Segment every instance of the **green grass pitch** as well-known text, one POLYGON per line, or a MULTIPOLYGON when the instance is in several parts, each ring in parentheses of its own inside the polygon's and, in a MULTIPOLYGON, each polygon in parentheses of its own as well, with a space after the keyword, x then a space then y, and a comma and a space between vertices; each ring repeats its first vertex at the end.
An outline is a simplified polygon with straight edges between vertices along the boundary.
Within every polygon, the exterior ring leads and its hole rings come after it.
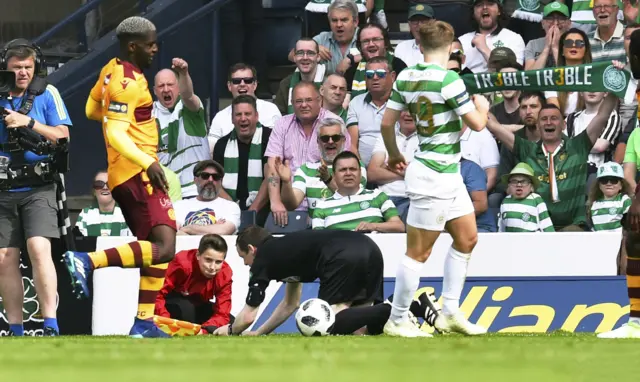
POLYGON ((637 380, 640 373, 640 340, 599 340, 592 334, 572 334, 554 333, 546 335, 491 335, 481 338, 454 336, 419 339, 402 339, 386 337, 337 337, 305 338, 297 335, 256 337, 200 337, 142 340, 117 337, 1 338, 0 343, 0 381, 82 382, 169 381, 261 382, 265 381, 326 382, 349 381, 516 381, 554 382, 559 381, 612 381, 637 380))

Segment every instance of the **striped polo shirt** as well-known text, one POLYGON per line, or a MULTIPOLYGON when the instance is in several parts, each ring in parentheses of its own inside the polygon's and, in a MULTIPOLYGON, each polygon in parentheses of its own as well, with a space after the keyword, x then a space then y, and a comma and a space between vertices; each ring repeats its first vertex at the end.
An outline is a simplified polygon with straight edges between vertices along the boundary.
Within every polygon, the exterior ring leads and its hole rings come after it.
POLYGON ((590 213, 594 231, 601 231, 622 232, 622 218, 628 211, 632 202, 628 195, 620 193, 610 200, 601 199, 594 201, 590 209, 590 213))
POLYGON ((378 190, 368 190, 361 187, 359 191, 355 195, 347 196, 343 196, 336 192, 332 197, 318 201, 317 205, 312 214, 312 229, 327 229, 354 230, 361 222, 378 223, 382 223, 387 221, 394 216, 398 216, 398 212, 395 206, 386 194, 378 190))
POLYGON ((500 208, 500 212, 498 226, 500 232, 554 232, 554 228, 545 203, 541 196, 533 192, 523 199, 518 199, 514 198, 510 195, 504 199, 500 208))
POLYGON ((627 61, 626 52, 624 46, 624 26, 618 21, 614 32, 611 38, 607 41, 603 41, 600 37, 598 28, 588 34, 589 40, 591 46, 592 62, 617 60, 623 63, 627 61))

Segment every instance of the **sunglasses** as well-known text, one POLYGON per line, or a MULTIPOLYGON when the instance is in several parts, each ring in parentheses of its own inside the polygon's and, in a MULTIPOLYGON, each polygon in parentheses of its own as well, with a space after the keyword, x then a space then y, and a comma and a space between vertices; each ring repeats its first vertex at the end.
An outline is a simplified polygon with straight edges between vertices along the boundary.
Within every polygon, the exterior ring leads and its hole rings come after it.
POLYGON ((246 77, 242 78, 233 78, 231 79, 231 83, 235 85, 239 85, 243 82, 246 84, 253 84, 255 80, 255 78, 253 77, 246 77))
POLYGON ((217 173, 215 173, 201 172, 198 176, 203 180, 208 180, 212 177, 214 181, 220 181, 223 177, 223 176, 217 173))
POLYGON ((323 143, 327 143, 331 140, 335 143, 336 143, 342 140, 344 135, 338 134, 334 135, 322 135, 317 138, 323 142, 323 143))
POLYGON ((366 70, 365 73, 366 78, 371 79, 376 75, 379 77, 377 78, 384 79, 387 75, 387 71, 382 69, 377 69, 379 70, 366 70))
POLYGON ((586 44, 585 41, 581 40, 565 39, 563 43, 563 46, 567 48, 571 48, 573 47, 580 48, 584 48, 586 44))
POLYGON ((93 189, 97 190, 101 190, 106 187, 108 188, 108 183, 100 180, 97 180, 93 182, 93 189))
POLYGON ((620 181, 620 179, 619 178, 611 177, 605 177, 598 179, 598 181, 601 185, 613 184, 614 185, 619 183, 620 181))

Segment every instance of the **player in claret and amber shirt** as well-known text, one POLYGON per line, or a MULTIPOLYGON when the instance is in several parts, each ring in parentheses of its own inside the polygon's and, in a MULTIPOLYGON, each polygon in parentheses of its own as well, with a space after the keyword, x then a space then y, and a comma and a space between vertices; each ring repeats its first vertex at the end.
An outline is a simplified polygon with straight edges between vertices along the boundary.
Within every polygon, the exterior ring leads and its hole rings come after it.
POLYGON ((120 55, 104 66, 87 102, 86 113, 89 119, 101 121, 107 149, 108 163, 108 184, 114 198, 122 210, 127 225, 140 240, 111 249, 89 253, 67 252, 64 256, 65 263, 70 273, 75 293, 78 298, 85 298, 89 296, 88 275, 96 269, 113 266, 141 269, 138 310, 130 335, 134 337, 170 337, 156 327, 153 321, 156 295, 162 287, 168 262, 174 257, 176 232, 175 213, 171 202, 167 194, 168 184, 157 158, 158 132, 155 120, 152 116, 152 98, 142 70, 149 67, 157 50, 155 25, 143 17, 130 17, 121 22, 116 31, 120 46, 120 55))

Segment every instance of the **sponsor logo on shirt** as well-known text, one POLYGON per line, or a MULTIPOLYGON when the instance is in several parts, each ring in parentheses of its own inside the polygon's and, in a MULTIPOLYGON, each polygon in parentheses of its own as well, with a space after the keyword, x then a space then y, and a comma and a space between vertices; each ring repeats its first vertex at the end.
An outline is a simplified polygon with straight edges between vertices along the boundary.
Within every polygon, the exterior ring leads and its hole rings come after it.
POLYGON ((128 106, 126 103, 122 103, 113 101, 109 103, 108 111, 115 113, 126 114, 128 110, 128 106))

